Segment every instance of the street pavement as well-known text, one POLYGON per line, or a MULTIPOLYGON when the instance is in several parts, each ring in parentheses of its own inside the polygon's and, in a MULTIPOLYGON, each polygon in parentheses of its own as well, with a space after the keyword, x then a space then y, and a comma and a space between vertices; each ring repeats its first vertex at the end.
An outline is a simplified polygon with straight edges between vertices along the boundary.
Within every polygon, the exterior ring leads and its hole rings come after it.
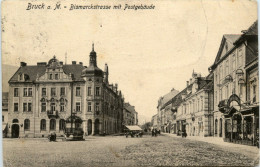
POLYGON ((229 146, 202 141, 189 137, 185 139, 171 135, 165 134, 157 137, 145 136, 142 138, 126 138, 123 136, 115 136, 97 137, 93 136, 87 137, 85 141, 72 141, 68 142, 62 141, 54 142, 50 142, 46 139, 3 139, 3 151, 4 167, 10 167, 36 166, 42 167, 63 166, 75 166, 79 167, 84 166, 257 166, 259 162, 258 157, 258 149, 251 146, 244 146, 240 149, 236 146, 229 146), (252 153, 248 153, 250 149, 252 153))

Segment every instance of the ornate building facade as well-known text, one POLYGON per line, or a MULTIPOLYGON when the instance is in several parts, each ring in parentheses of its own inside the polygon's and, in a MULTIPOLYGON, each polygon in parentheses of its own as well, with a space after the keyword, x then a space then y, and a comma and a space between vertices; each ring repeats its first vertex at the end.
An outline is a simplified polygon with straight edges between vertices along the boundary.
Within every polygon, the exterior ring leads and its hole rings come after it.
POLYGON ((109 74, 107 63, 105 66, 105 70, 103 71, 97 67, 97 56, 93 46, 89 59, 89 67, 84 66, 81 62, 78 64, 74 61, 70 64, 64 64, 54 57, 47 63, 43 62, 28 66, 26 63, 22 62, 20 67, 9 81, 8 137, 44 137, 54 131, 58 135, 63 135, 66 126, 65 122, 73 113, 77 118, 75 126, 81 127, 86 135, 104 134, 110 134, 117 133, 122 131, 123 112, 123 100, 121 91, 119 91, 117 85, 109 84, 108 78, 109 74))
POLYGON ((243 35, 224 35, 216 58, 214 63, 210 68, 214 74, 214 132, 216 137, 222 137, 224 141, 244 144, 251 145, 255 145, 257 142, 259 134, 259 88, 258 53, 258 28, 257 21, 247 30, 243 31, 243 35))

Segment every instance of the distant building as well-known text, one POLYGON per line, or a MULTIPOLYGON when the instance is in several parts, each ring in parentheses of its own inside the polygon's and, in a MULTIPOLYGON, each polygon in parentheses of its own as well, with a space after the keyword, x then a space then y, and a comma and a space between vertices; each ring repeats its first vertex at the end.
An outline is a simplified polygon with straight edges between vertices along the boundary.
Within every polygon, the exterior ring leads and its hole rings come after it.
POLYGON ((163 96, 159 98, 157 107, 158 121, 157 126, 158 124, 158 130, 162 131, 163 132, 168 132, 170 131, 171 123, 170 123, 173 118, 172 119, 171 106, 171 100, 180 92, 173 88, 170 92, 163 96))
POLYGON ((130 105, 130 103, 125 103, 124 106, 123 115, 123 119, 124 125, 138 125, 138 114, 135 110, 135 106, 130 105))
POLYGON ((197 73, 193 72, 192 77, 187 83, 187 87, 181 92, 182 100, 177 109, 177 131, 186 131, 188 136, 211 136, 213 133, 213 79, 211 74, 206 77, 201 77, 201 75, 197 73))
POLYGON ((152 128, 157 129, 158 123, 158 114, 156 114, 152 116, 151 123, 152 128))
POLYGON ((245 31, 244 30, 242 35, 224 35, 221 42, 214 64, 209 68, 214 74, 214 130, 215 136, 224 138, 224 141, 252 145, 256 145, 257 136, 259 136, 259 80, 258 57, 258 28, 257 21, 245 31))
POLYGON ((84 66, 81 62, 78 65, 75 60, 70 64, 64 64, 54 56, 48 63, 44 62, 31 65, 21 62, 21 66, 9 81, 9 86, 8 125, 9 123, 8 134, 9 137, 44 137, 54 131, 58 135, 64 135, 65 125, 66 120, 69 120, 72 112, 76 117, 76 123, 74 128, 82 128, 86 135, 107 134, 117 133, 122 131, 123 112, 123 101, 122 94, 117 85, 109 84, 108 79, 109 73, 107 64, 104 71, 97 67, 97 56, 93 46, 89 59, 89 67, 84 66))

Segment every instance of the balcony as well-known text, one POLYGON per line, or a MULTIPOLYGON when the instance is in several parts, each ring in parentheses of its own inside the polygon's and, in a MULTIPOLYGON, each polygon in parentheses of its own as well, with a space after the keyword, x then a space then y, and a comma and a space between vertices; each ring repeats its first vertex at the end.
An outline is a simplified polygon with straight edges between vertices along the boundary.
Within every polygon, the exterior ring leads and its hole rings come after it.
POLYGON ((57 118, 55 119, 59 118, 58 111, 52 111, 48 110, 47 113, 49 119, 53 118, 57 118))

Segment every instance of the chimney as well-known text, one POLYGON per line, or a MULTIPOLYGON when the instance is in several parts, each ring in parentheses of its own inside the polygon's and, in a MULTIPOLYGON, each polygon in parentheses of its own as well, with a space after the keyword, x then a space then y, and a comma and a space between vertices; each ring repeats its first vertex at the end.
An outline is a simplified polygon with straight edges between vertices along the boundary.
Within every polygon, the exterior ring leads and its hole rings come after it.
POLYGON ((118 86, 117 82, 115 85, 116 92, 117 92, 118 86))
POLYGON ((76 65, 76 61, 72 61, 72 64, 75 65, 76 65))
POLYGON ((60 65, 63 65, 63 61, 60 61, 60 65))
POLYGON ((48 64, 45 62, 37 62, 37 66, 46 66, 48 64))
POLYGON ((78 63, 83 66, 83 63, 81 62, 78 63))
POLYGON ((189 81, 186 81, 187 85, 188 88, 189 85, 189 81))
POLYGON ((176 89, 172 88, 171 91, 174 91, 176 89))
POLYGON ((23 67, 27 65, 28 64, 24 62, 20 62, 20 66, 23 67))

